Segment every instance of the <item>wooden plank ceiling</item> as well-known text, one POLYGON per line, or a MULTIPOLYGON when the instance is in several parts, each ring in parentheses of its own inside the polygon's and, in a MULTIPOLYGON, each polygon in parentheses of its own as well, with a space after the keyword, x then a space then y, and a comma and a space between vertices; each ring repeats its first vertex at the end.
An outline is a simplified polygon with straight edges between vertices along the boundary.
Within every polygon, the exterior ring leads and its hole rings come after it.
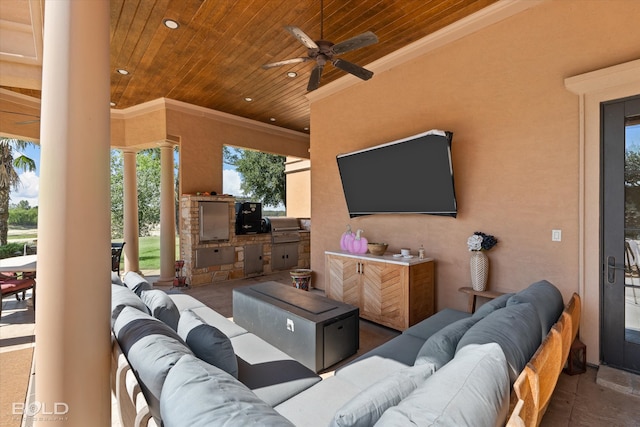
MULTIPOLYGON (((285 24, 297 26, 314 40, 321 39, 321 0, 111 0, 111 99, 117 109, 126 108, 161 97, 165 97, 304 132, 309 132, 309 108, 305 93, 313 62, 299 63, 266 70, 260 68, 263 64, 307 55, 307 49, 284 28, 285 24), (177 21, 180 26, 173 31, 162 24, 168 18, 177 21), (127 69, 128 75, 118 74, 117 69, 127 69), (298 74, 295 78, 287 77, 289 70, 298 74), (253 102, 244 101, 249 96, 253 102)), ((340 58, 364 66, 388 54, 487 6, 497 0, 323 0, 323 38, 336 43, 371 30, 379 37, 379 43, 343 54, 340 58)), ((322 77, 321 86, 342 76, 346 73, 328 64, 322 77)))

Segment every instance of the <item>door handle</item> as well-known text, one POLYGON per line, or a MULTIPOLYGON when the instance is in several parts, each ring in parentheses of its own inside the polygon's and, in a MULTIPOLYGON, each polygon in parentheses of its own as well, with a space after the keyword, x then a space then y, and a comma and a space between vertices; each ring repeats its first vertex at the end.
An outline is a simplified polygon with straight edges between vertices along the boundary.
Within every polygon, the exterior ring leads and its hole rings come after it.
POLYGON ((626 271, 626 267, 620 267, 616 266, 615 261, 615 257, 613 256, 608 256, 607 259, 607 280, 609 284, 614 284, 615 282, 615 271, 618 270, 626 271))

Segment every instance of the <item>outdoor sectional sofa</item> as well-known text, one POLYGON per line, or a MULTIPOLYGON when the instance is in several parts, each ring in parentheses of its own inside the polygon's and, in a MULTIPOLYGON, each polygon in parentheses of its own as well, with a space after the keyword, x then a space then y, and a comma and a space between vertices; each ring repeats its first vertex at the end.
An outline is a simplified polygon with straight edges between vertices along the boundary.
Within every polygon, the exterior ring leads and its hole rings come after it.
MULTIPOLYGON (((572 341, 578 329, 570 327, 576 317, 566 313, 560 291, 547 281, 538 282, 515 294, 507 294, 486 303, 473 314, 447 308, 411 327, 398 336, 349 363, 324 380, 292 358, 186 294, 169 294, 156 290, 133 272, 124 277, 125 286, 112 284, 113 366, 113 385, 124 425, 207 426, 219 425, 304 426, 433 425, 472 426, 529 425, 543 414, 549 397, 540 398, 538 388, 532 388, 527 369, 546 348, 551 335, 572 341)), ((540 358, 535 369, 554 373, 543 381, 552 391, 566 357, 562 349, 555 359, 540 358)))

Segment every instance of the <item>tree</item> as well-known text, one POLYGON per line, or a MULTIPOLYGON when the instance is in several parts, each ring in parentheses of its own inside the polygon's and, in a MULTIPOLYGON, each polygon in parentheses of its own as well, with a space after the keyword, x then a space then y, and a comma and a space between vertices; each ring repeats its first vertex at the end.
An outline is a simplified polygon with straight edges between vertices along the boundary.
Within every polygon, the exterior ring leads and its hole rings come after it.
POLYGON ((286 157, 252 150, 232 150, 225 146, 223 150, 224 161, 229 164, 235 166, 237 171, 242 175, 243 181, 241 187, 244 193, 252 197, 260 199, 264 205, 277 206, 280 204, 286 205, 285 166, 285 158, 286 157))
POLYGON ((117 150, 111 150, 110 167, 110 189, 111 211, 111 237, 115 239, 123 237, 123 211, 124 195, 123 172, 123 158, 121 152, 117 150))
POLYGON ((30 142, 16 139, 4 138, 0 138, 0 245, 7 245, 10 193, 12 189, 17 189, 20 184, 20 178, 17 169, 25 171, 34 171, 36 167, 35 161, 16 151, 23 150, 30 142))
MULTIPOLYGON (((152 228, 160 223, 160 191, 161 171, 160 148, 141 150, 136 157, 137 190, 138 202, 138 224, 140 236, 148 236, 152 228)), ((123 234, 124 185, 123 180, 123 160, 121 152, 117 150, 112 150, 111 159, 111 232, 112 238, 121 238, 123 234)), ((176 175, 176 192, 177 188, 177 173, 176 175)))

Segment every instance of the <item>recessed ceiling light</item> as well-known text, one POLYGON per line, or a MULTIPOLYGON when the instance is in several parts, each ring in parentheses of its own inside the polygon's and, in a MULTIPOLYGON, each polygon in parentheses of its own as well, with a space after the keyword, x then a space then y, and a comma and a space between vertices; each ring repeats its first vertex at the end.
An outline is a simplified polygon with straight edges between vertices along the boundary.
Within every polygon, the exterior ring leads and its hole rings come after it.
POLYGON ((272 117, 269 119, 271 122, 275 122, 276 120, 277 119, 272 117))
POLYGON ((164 19, 163 22, 166 27, 170 29, 176 29, 180 26, 178 22, 174 20, 170 19, 164 19))
POLYGON ((308 131, 309 129, 309 127, 304 127, 304 129, 303 127, 304 131, 308 131))
POLYGON ((292 78, 298 77, 296 76, 299 75, 295 72, 291 71, 286 73, 287 77, 292 78))
POLYGON ((118 69, 116 70, 119 74, 124 75, 128 75, 129 73, 130 72, 125 69, 118 69))
POLYGON ((114 102, 110 102, 110 106, 113 107, 117 106, 116 105, 116 103, 114 102))
POLYGON ((253 100, 254 99, 250 97, 246 97, 243 99, 247 102, 252 102, 253 100))

